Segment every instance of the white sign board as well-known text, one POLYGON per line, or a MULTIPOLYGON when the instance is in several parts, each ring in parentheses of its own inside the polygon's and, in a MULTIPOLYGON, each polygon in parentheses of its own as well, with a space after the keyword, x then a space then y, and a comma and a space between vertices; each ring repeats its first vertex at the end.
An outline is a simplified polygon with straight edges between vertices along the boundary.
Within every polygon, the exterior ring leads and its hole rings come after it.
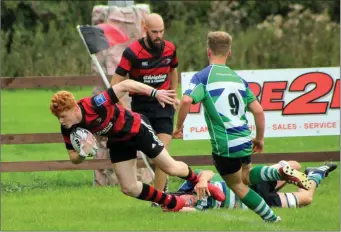
MULTIPOLYGON (((244 70, 236 71, 241 77, 249 83, 249 87, 257 97, 264 109, 266 122, 265 137, 315 136, 326 135, 340 135, 340 67, 332 67, 330 68, 314 68, 292 69, 252 70, 244 70)), ((206 123, 204 117, 204 108, 199 104, 191 106, 191 113, 188 115, 184 124, 184 140, 192 140, 209 139, 206 123)), ((192 77, 197 72, 185 72, 181 74, 182 93, 186 90, 192 77)), ((247 117, 249 124, 254 136, 255 134, 255 124, 251 113, 247 113, 247 117)))

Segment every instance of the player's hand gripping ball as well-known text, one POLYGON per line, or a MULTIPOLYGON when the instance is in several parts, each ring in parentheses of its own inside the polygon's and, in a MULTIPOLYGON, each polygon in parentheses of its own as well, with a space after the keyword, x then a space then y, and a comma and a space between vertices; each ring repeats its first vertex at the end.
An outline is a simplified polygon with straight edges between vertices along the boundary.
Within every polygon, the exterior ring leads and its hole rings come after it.
POLYGON ((78 152, 80 156, 84 157, 88 157, 95 156, 97 152, 98 148, 97 140, 96 139, 91 132, 83 128, 78 127, 74 129, 73 129, 70 135, 70 137, 71 143, 74 149, 78 152))

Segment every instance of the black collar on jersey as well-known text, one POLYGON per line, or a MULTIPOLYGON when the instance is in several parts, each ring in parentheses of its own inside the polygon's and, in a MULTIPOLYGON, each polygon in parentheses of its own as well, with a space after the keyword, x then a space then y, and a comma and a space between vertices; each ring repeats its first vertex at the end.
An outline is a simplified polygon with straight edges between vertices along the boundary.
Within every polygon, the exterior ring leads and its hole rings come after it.
POLYGON ((80 103, 78 103, 78 105, 80 108, 82 117, 81 122, 77 124, 78 126, 82 125, 86 125, 85 110, 82 104, 80 103))
MULTIPOLYGON (((81 122, 76 125, 79 127, 84 128, 90 130, 100 125, 100 122, 99 122, 95 120, 87 124, 86 119, 86 112, 82 103, 78 103, 79 106, 81 110, 82 118, 81 122)), ((93 107, 94 111, 98 114, 99 117, 102 117, 103 114, 106 115, 106 110, 101 107, 101 110, 104 110, 104 113, 103 111, 99 111, 95 108, 97 107, 93 107)))
POLYGON ((160 57, 162 54, 164 50, 165 43, 162 39, 160 49, 151 49, 147 47, 145 43, 144 38, 142 38, 138 40, 142 47, 149 53, 154 57, 160 57))

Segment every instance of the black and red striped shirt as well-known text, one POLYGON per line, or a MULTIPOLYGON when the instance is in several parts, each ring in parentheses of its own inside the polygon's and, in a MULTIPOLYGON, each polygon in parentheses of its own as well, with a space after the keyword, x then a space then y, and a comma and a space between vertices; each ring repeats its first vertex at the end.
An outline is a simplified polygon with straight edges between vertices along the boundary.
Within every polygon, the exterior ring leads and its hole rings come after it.
MULTIPOLYGON (((144 83, 157 89, 161 89, 166 90, 170 89, 170 80, 168 77, 171 68, 176 68, 178 65, 178 60, 176 54, 176 48, 174 44, 166 40, 162 40, 160 50, 155 52, 147 47, 144 42, 143 38, 135 41, 128 47, 124 51, 120 63, 116 69, 116 73, 122 76, 129 74, 129 78, 130 78, 136 81, 144 83)), ((136 93, 131 93, 133 101, 137 100, 142 101, 156 101, 156 100, 147 96, 141 95, 136 96, 136 93)))
POLYGON ((137 134, 140 128, 141 122, 141 118, 140 114, 128 110, 117 104, 118 99, 111 87, 109 89, 95 96, 81 99, 78 103, 82 114, 82 120, 79 124, 73 125, 69 130, 62 126, 61 125, 61 130, 67 150, 73 149, 70 139, 70 134, 73 128, 80 127, 88 130, 95 135, 98 135, 108 137, 109 141, 127 141, 137 134))

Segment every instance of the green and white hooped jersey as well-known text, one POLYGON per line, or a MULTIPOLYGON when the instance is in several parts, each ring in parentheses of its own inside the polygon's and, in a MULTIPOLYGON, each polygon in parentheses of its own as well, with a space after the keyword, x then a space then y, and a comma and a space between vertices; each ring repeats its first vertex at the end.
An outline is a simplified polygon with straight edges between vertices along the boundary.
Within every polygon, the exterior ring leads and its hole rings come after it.
POLYGON ((206 197, 201 200, 198 200, 196 206, 194 207, 198 210, 202 210, 219 208, 236 209, 234 208, 244 209, 248 209, 248 207, 243 204, 240 200, 234 193, 233 191, 229 189, 224 181, 215 181, 211 183, 219 187, 224 193, 226 197, 226 200, 222 202, 218 201, 211 197, 206 197))
POLYGON ((224 65, 210 65, 193 76, 190 82, 189 87, 184 94, 193 97, 193 103, 202 102, 205 112, 205 118, 211 139, 212 149, 215 154, 227 157, 241 157, 251 155, 252 143, 251 130, 249 129, 246 114, 248 104, 256 100, 256 98, 248 86, 248 83, 244 80, 230 68, 224 65))

